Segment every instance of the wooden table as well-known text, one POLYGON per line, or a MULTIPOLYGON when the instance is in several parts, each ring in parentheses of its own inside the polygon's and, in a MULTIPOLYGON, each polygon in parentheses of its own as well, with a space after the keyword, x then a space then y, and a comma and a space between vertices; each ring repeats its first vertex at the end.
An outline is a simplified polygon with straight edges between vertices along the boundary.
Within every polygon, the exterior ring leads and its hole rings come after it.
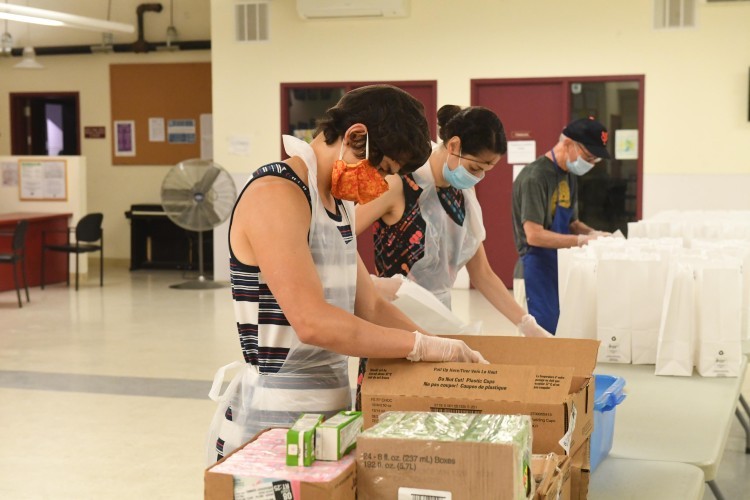
MULTIPOLYGON (((61 244, 67 242, 67 232, 69 225, 69 220, 72 214, 68 213, 16 212, 0 214, 0 231, 4 233, 14 231, 19 220, 27 220, 29 224, 26 236, 26 274, 29 287, 41 284, 41 263, 42 231, 56 230, 55 232, 47 234, 45 242, 61 244)), ((57 252, 46 252, 46 283, 54 283, 66 281, 67 263, 68 254, 57 252)), ((13 271, 12 266, 4 265, 0 267, 0 291, 14 290, 13 271)), ((11 252, 12 238, 3 235, 0 239, 0 253, 11 252)))

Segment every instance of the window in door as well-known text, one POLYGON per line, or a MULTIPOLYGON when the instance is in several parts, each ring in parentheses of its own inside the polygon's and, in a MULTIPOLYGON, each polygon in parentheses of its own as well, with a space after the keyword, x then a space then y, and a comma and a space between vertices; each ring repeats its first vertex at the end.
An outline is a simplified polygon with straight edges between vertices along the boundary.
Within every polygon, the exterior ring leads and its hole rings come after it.
POLYGON ((80 155, 79 116, 78 93, 10 93, 11 111, 11 155, 20 155, 51 156, 64 155, 80 155))
POLYGON ((641 150, 639 126, 641 122, 639 101, 640 82, 636 80, 622 81, 597 81, 571 82, 569 86, 570 120, 592 116, 603 123, 609 131, 609 150, 612 158, 593 169, 579 180, 579 217, 591 227, 612 232, 619 229, 626 235, 628 221, 638 220, 639 161, 641 150))

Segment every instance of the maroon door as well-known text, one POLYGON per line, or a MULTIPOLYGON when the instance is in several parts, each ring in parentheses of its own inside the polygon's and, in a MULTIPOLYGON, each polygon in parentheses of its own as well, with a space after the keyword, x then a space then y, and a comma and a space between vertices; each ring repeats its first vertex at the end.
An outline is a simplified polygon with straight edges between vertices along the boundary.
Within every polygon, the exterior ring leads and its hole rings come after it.
MULTIPOLYGON (((289 113, 291 105, 290 92, 302 90, 323 88, 345 92, 362 86, 379 83, 386 83, 396 86, 412 95, 423 104, 431 136, 435 140, 437 136, 437 81, 432 80, 428 81, 399 81, 377 82, 327 82, 305 83, 281 83, 281 117, 282 133, 292 133, 289 113)), ((370 273, 375 274, 373 234, 372 229, 368 227, 357 239, 358 251, 365 265, 370 273)), ((281 158, 287 158, 282 147, 281 158)), ((317 110, 311 118, 318 118, 317 110)))
MULTIPOLYGON (((536 140, 536 157, 540 156, 556 143, 565 122, 567 100, 565 94, 565 86, 561 85, 559 80, 476 80, 472 81, 472 105, 484 106, 495 111, 503 122, 508 140, 536 140)), ((490 265, 508 288, 512 287, 513 269, 518 257, 513 238, 511 203, 513 168, 507 161, 506 156, 495 168, 475 189, 482 209, 487 236, 484 244, 490 265)))

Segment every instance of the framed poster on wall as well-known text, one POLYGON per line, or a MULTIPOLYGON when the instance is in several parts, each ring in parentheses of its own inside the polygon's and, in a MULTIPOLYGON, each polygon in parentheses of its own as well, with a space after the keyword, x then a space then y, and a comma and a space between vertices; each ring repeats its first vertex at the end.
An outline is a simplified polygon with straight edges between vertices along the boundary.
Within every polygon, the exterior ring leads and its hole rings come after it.
POLYGON ((42 159, 23 159, 18 161, 19 200, 24 201, 67 201, 67 160, 57 159, 52 160, 42 159))

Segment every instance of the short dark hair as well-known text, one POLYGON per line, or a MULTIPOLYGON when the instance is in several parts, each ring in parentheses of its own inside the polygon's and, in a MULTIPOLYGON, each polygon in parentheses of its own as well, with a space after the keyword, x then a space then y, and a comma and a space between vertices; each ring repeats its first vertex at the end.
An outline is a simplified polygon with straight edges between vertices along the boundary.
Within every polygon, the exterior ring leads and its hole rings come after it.
POLYGON ((498 154, 503 155, 507 152, 507 141, 503 125, 498 116, 491 110, 485 107, 479 106, 468 107, 463 109, 456 105, 444 105, 437 112, 439 131, 439 138, 444 142, 455 136, 461 138, 461 149, 463 153, 478 155, 485 151, 491 151, 498 154))
MULTIPOLYGON (((369 156, 371 164, 379 165, 385 155, 401 164, 400 174, 411 173, 426 162, 431 152, 431 146, 428 126, 422 103, 406 92, 392 85, 379 84, 360 87, 347 93, 318 120, 315 136, 323 132, 326 144, 331 144, 343 136, 348 128, 356 123, 362 123, 367 127, 369 138, 369 156)), ((365 158, 365 136, 353 138, 352 145, 358 158, 365 158)))

